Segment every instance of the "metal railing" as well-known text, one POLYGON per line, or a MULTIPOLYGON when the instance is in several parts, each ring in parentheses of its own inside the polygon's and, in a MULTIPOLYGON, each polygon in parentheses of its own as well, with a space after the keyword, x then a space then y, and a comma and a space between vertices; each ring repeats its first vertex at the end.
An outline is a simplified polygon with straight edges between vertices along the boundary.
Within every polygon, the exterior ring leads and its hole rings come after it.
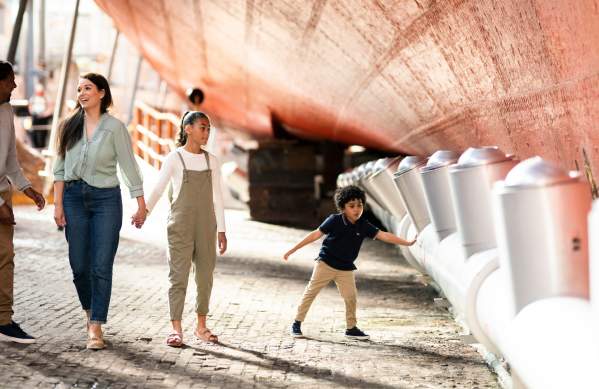
POLYGON ((134 152, 148 163, 157 169, 160 169, 166 155, 171 151, 175 149, 175 138, 178 126, 178 119, 176 115, 169 113, 162 113, 141 102, 136 102, 134 109, 133 120, 131 124, 132 140, 134 152))

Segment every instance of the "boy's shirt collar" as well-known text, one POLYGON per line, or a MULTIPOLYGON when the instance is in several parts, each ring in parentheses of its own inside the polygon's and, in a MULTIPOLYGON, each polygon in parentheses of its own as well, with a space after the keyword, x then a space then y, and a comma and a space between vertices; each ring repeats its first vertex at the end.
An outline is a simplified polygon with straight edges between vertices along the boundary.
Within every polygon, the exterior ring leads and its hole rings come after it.
POLYGON ((342 220, 344 224, 345 225, 346 225, 347 227, 348 223, 343 212, 342 211, 341 216, 342 220))
POLYGON ((352 225, 356 225, 362 220, 363 216, 364 215, 359 216, 361 217, 357 219, 355 223, 352 223, 347 220, 344 213, 342 211, 340 214, 343 222, 345 226, 352 225))

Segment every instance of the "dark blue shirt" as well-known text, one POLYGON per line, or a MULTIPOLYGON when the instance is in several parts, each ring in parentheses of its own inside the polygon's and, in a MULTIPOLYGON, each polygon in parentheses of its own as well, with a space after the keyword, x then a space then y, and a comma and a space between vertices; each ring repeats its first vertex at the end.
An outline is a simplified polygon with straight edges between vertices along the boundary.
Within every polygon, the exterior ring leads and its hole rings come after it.
POLYGON ((356 270, 354 263, 358 255, 363 239, 368 238, 374 239, 379 230, 363 217, 357 220, 354 225, 341 213, 331 215, 319 226, 319 230, 326 235, 321 247, 319 258, 328 265, 338 270, 356 270))

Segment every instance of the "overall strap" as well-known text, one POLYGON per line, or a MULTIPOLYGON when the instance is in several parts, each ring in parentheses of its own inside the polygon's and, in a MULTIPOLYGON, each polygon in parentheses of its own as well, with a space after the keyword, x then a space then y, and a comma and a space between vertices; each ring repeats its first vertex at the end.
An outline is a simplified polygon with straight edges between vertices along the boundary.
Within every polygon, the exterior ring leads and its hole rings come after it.
POLYGON ((187 169, 183 158, 180 152, 178 151, 176 151, 177 154, 183 166, 183 181, 185 184, 188 180, 187 179, 187 169))
POLYGON ((202 150, 206 160, 207 166, 207 170, 211 170, 210 166, 209 157, 208 153, 204 150, 202 150))

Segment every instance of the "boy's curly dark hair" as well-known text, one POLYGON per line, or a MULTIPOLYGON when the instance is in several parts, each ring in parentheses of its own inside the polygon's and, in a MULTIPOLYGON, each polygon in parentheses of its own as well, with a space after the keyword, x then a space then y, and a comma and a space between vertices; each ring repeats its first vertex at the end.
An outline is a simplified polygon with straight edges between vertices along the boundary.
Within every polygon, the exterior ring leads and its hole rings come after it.
POLYGON ((334 196, 335 205, 338 210, 342 211, 346 203, 356 199, 361 200, 362 204, 366 204, 365 193, 363 190, 358 187, 353 185, 350 185, 345 187, 337 189, 334 196))

